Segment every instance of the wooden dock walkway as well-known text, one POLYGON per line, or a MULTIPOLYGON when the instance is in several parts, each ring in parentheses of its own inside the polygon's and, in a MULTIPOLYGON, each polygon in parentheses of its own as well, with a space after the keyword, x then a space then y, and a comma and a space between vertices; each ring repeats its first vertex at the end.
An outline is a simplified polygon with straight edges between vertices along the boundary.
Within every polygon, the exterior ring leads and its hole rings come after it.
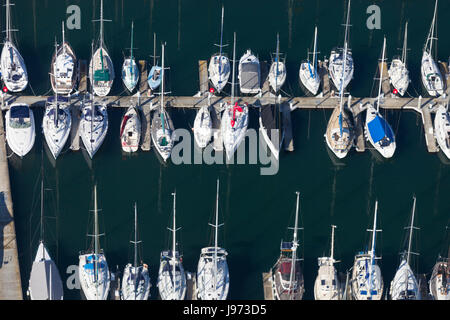
POLYGON ((150 151, 151 147, 151 105, 147 104, 144 105, 140 107, 141 115, 141 150, 144 151, 150 151))
POLYGON ((148 73, 147 62, 144 60, 140 60, 138 63, 139 72, 140 72, 139 92, 142 94, 147 92, 148 88, 148 80, 147 82, 148 77, 148 73))
POLYGON ((205 93, 209 92, 209 82, 207 65, 207 61, 205 60, 200 60, 198 61, 199 67, 199 81, 200 95, 204 95, 205 93))
MULTIPOLYGON (((388 71, 388 66, 386 62, 380 62, 378 65, 379 71, 379 75, 381 72, 381 68, 383 68, 383 73, 380 77, 380 78, 382 82, 382 92, 386 98, 391 96, 390 79, 388 71)), ((380 84, 378 83, 377 83, 378 85, 380 84)))
POLYGON ((186 295, 186 300, 197 300, 197 293, 196 278, 196 274, 191 272, 186 272, 186 280, 187 284, 186 295))
POLYGON ((365 152, 365 145, 364 126, 362 117, 363 105, 361 104, 356 105, 352 105, 351 100, 351 96, 349 96, 347 106, 350 106, 349 110, 350 109, 353 115, 354 122, 355 136, 355 140, 356 144, 355 148, 357 152, 365 152))
POLYGON ((78 91, 81 93, 86 93, 87 91, 87 80, 88 74, 87 70, 88 68, 87 61, 85 60, 79 60, 78 65, 79 71, 79 76, 78 91))
POLYGON ((321 78, 322 95, 323 97, 327 97, 331 94, 330 85, 330 80, 328 72, 328 68, 327 63, 328 65, 328 60, 323 60, 325 61, 318 61, 318 72, 321 78))
POLYGON ((428 152, 433 153, 439 152, 439 149, 437 145, 434 133, 434 129, 432 121, 431 114, 430 106, 432 107, 433 105, 426 104, 421 107, 421 109, 422 119, 424 127, 424 131, 428 152))
POLYGON ((264 300, 274 300, 273 291, 272 274, 271 270, 270 272, 264 273, 262 273, 263 284, 264 294, 264 300))
POLYGON ((18 254, 14 218, 11 190, 6 151, 5 134, 3 119, 3 115, 0 118, 0 242, 0 300, 23 300, 18 254))

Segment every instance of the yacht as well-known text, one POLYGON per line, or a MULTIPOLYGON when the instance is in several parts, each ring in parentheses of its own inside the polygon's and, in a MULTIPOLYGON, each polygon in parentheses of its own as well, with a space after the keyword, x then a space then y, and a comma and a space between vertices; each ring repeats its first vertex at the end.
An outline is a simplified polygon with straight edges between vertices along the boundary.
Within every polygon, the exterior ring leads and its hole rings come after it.
POLYGON ((130 55, 129 57, 125 59, 122 68, 122 80, 125 86, 130 93, 133 92, 137 85, 139 80, 139 71, 133 53, 133 48, 134 22, 132 22, 131 36, 131 40, 130 55))
POLYGON ((78 271, 81 288, 87 300, 107 300, 110 287, 110 275, 106 258, 101 248, 100 250, 99 236, 100 238, 99 229, 97 203, 97 187, 95 184, 94 189, 94 229, 91 236, 94 238, 93 245, 84 253, 80 253, 79 258, 79 271, 78 271))
POLYGON ((429 283, 429 288, 432 296, 434 300, 450 300, 450 264, 449 258, 439 257, 437 261, 433 268, 431 277, 429 283))
POLYGON ((10 107, 5 116, 6 136, 7 143, 10 149, 17 155, 22 158, 29 153, 33 146, 35 141, 35 122, 33 112, 27 104, 19 103, 13 103, 10 107))
POLYGON ((312 54, 313 58, 312 64, 309 58, 310 54, 308 52, 308 60, 302 62, 300 66, 299 72, 300 86, 302 88, 306 95, 311 96, 316 96, 320 87, 321 82, 321 78, 317 70, 317 51, 316 53, 317 47, 317 27, 316 25, 314 35, 314 46, 312 54))
POLYGON ((359 252, 355 257, 355 258, 352 270, 351 287, 352 296, 354 300, 381 300, 383 292, 383 280, 380 268, 376 261, 376 260, 381 259, 375 256, 376 242, 376 233, 382 231, 376 229, 377 217, 378 201, 376 201, 373 227, 370 231, 372 232, 371 247, 369 251, 359 252))
POLYGON ((297 250, 299 245, 297 240, 298 234, 298 230, 302 230, 298 226, 299 198, 300 193, 296 192, 297 197, 295 221, 295 225, 293 229, 293 238, 292 242, 286 242, 282 241, 280 249, 281 253, 272 271, 272 285, 273 295, 275 300, 302 300, 304 292, 304 279, 300 263, 300 260, 297 256, 297 250))
POLYGON ((287 73, 286 70, 285 59, 281 59, 280 57, 281 55, 279 51, 279 34, 277 34, 277 45, 275 59, 272 63, 270 68, 268 78, 269 76, 269 84, 273 91, 273 92, 277 93, 281 88, 285 82, 287 73))
POLYGON ((99 96, 107 96, 111 90, 115 76, 113 63, 104 45, 103 21, 105 21, 103 18, 103 0, 101 0, 100 15, 100 42, 98 47, 92 57, 89 67, 90 72, 89 77, 95 94, 99 96))
POLYGON ((384 61, 386 42, 386 38, 384 38, 382 60, 380 70, 380 77, 378 94, 376 108, 371 104, 368 104, 366 112, 365 132, 367 141, 385 158, 390 158, 394 155, 396 148, 395 134, 388 122, 384 119, 379 110, 380 105, 382 81, 383 69, 385 64, 384 61))
POLYGON ((450 160, 450 114, 445 106, 439 105, 436 111, 434 122, 434 128, 435 136, 441 150, 446 156, 450 160))
POLYGON ((247 105, 240 105, 235 101, 234 91, 235 81, 235 59, 236 37, 234 33, 233 65, 232 78, 232 85, 231 102, 226 104, 224 112, 221 121, 221 133, 226 153, 227 159, 230 160, 241 143, 244 139, 246 134, 249 120, 248 107, 247 105))
POLYGON ((182 263, 182 258, 177 248, 176 233, 179 229, 176 228, 176 193, 173 193, 173 224, 172 229, 168 228, 172 233, 172 250, 169 250, 161 252, 160 261, 160 266, 158 276, 158 284, 157 284, 160 296, 162 300, 184 300, 187 288, 186 279, 186 275, 182 263))
POLYGON ((404 40, 401 59, 398 57, 393 59, 389 68, 388 72, 390 79, 391 84, 400 96, 404 96, 410 83, 409 72, 407 68, 407 34, 408 22, 406 22, 405 27, 404 40))
POLYGON ((138 261, 138 244, 142 241, 138 241, 137 230, 138 229, 137 222, 137 206, 135 202, 134 209, 134 241, 130 241, 134 247, 134 258, 133 263, 129 263, 125 266, 123 274, 122 282, 121 297, 122 300, 147 300, 150 294, 150 288, 151 286, 149 274, 148 265, 144 263, 138 261))
POLYGON ((422 83, 430 96, 435 97, 444 94, 444 84, 442 75, 433 57, 436 54, 433 54, 433 41, 437 42, 436 29, 436 25, 437 7, 438 1, 436 0, 435 5, 433 18, 430 29, 423 51, 421 66, 422 83))
POLYGON ((153 65, 150 71, 147 79, 150 90, 155 90, 160 86, 161 82, 162 69, 161 67, 157 65, 156 56, 156 35, 154 32, 154 48, 153 61, 153 65))
POLYGON ((136 107, 130 106, 127 111, 122 118, 120 129, 120 136, 122 151, 130 153, 138 151, 141 135, 141 121, 140 117, 139 112, 136 107))
POLYGON ((315 300, 341 300, 341 289, 339 280, 336 269, 334 265, 337 262, 334 258, 334 231, 336 226, 332 225, 331 248, 330 257, 322 257, 318 258, 318 263, 319 267, 318 274, 315 281, 314 290, 314 294, 315 300))
POLYGON ((227 257, 228 253, 225 249, 218 246, 218 228, 224 224, 218 225, 218 213, 219 191, 219 180, 217 180, 216 212, 215 217, 215 224, 209 224, 215 229, 214 242, 215 240, 214 247, 206 247, 201 249, 201 252, 197 270, 197 280, 198 298, 201 300, 226 300, 229 289, 229 273, 227 261, 227 257))
POLYGON ((28 86, 28 75, 26 66, 23 58, 13 42, 11 35, 12 30, 11 27, 11 11, 10 9, 11 5, 9 0, 6 0, 6 30, 5 32, 6 36, 0 58, 1 66, 1 73, 2 79, 8 91, 15 92, 21 92, 28 86))
POLYGON ((239 75, 238 75, 241 93, 248 94, 255 94, 260 93, 261 89, 261 85, 260 64, 259 59, 250 51, 252 50, 247 50, 245 54, 241 58, 239 62, 239 75))
POLYGON ((157 152, 160 156, 164 162, 167 162, 171 154, 174 143, 172 135, 174 130, 174 127, 171 119, 168 113, 165 109, 164 100, 164 75, 165 71, 164 64, 164 51, 165 47, 163 43, 162 48, 161 90, 160 105, 159 109, 155 112, 152 120, 151 129, 151 134, 152 142, 157 152))
POLYGON ((341 90, 345 90, 345 89, 353 78, 354 68, 354 64, 351 50, 348 48, 349 36, 348 28, 350 25, 349 20, 350 16, 350 12, 351 0, 349 0, 348 5, 346 21, 345 28, 345 33, 344 48, 335 49, 331 51, 329 59, 329 71, 330 77, 336 89, 341 90))
POLYGON ((77 78, 77 74, 76 67, 77 59, 73 49, 70 45, 65 39, 65 32, 64 21, 62 24, 62 43, 59 47, 56 47, 55 53, 52 58, 50 74, 50 79, 53 90, 55 94, 63 95, 67 95, 71 94, 74 90, 76 84, 77 78))
POLYGON ((108 117, 107 108, 105 104, 95 102, 94 96, 92 96, 92 100, 85 102, 82 109, 80 124, 80 135, 84 145, 91 159, 92 159, 102 144, 105 139, 108 129, 108 117))
POLYGON ((215 54, 211 57, 208 69, 209 74, 209 78, 212 84, 219 94, 227 84, 230 73, 230 65, 228 57, 223 54, 222 49, 225 46, 222 44, 223 36, 224 8, 223 5, 222 7, 221 32, 219 50, 219 54, 215 54))
POLYGON ((419 284, 412 270, 410 265, 411 261, 411 254, 417 254, 411 251, 412 242, 413 230, 418 228, 414 228, 414 218, 416 203, 416 197, 414 197, 413 207, 410 226, 407 228, 409 229, 408 246, 407 251, 402 254, 401 261, 390 287, 390 295, 392 300, 421 300, 421 296, 420 291, 419 284))
MULTIPOLYGON (((211 140, 213 135, 212 128, 212 121, 209 109, 210 105, 208 102, 208 106, 202 106, 198 111, 194 123, 194 129, 193 127, 195 141, 198 147, 201 149, 205 148, 211 140)), ((209 101, 209 95, 208 98, 209 101)))

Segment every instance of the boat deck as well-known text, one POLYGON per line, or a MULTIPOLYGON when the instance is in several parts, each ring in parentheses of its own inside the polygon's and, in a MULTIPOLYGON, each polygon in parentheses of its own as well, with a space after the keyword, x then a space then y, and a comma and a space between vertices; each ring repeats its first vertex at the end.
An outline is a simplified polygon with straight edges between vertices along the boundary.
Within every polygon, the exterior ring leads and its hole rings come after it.
POLYGON ((78 72, 79 77, 78 90, 80 93, 86 93, 87 91, 87 68, 88 68, 86 60, 79 60, 78 64, 79 74, 78 72))

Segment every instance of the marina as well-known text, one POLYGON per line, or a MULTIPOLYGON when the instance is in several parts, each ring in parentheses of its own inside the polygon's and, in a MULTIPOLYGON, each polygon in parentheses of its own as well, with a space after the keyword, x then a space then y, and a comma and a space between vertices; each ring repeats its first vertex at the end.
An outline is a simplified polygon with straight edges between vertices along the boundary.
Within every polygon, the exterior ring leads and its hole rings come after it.
MULTIPOLYGON (((326 29, 310 19, 299 44, 288 41, 286 32, 265 31, 256 44, 244 30, 229 28, 240 10, 217 7, 200 8, 210 15, 209 30, 220 30, 220 51, 213 51, 212 45, 218 37, 215 31, 195 48, 187 49, 185 41, 197 28, 158 30, 152 23, 143 30, 142 21, 155 7, 147 8, 145 17, 134 9, 135 16, 124 13, 117 2, 104 10, 99 1, 93 1, 92 18, 101 20, 81 39, 77 31, 63 31, 77 52, 76 89, 61 100, 44 90, 51 79, 39 60, 49 60, 56 51, 53 45, 34 61, 30 58, 30 48, 20 52, 28 63, 29 88, 18 95, 5 87, 1 95, 0 148, 1 189, 2 253, 0 273, 0 300, 25 299, 37 245, 37 198, 41 198, 41 209, 56 217, 46 223, 48 252, 58 267, 64 287, 64 299, 204 299, 220 300, 259 299, 317 299, 315 279, 329 272, 330 263, 337 262, 332 281, 339 281, 341 287, 335 289, 341 299, 356 298, 352 265, 358 255, 379 263, 377 278, 382 273, 381 287, 374 295, 381 299, 390 299, 389 286, 399 265, 397 245, 401 240, 398 232, 410 217, 410 198, 417 194, 419 217, 410 227, 420 226, 422 235, 419 241, 421 255, 411 267, 416 277, 421 299, 445 298, 439 276, 448 273, 448 206, 444 192, 449 186, 449 161, 440 146, 446 141, 435 121, 445 114, 450 98, 448 63, 435 59, 445 82, 445 92, 436 97, 417 91, 420 79, 416 46, 409 60, 411 80, 407 94, 398 97, 390 84, 389 65, 390 54, 379 56, 382 46, 381 32, 370 39, 366 57, 357 46, 359 34, 350 40, 356 73, 345 90, 337 90, 330 75, 330 58, 316 51, 329 52, 327 45, 343 43, 330 36, 330 30, 337 29, 338 19, 326 29), (276 149, 280 167, 275 176, 260 176, 261 164, 224 165, 220 163, 191 166, 175 164, 169 157, 185 142, 174 140, 176 129, 198 129, 195 118, 210 121, 201 124, 214 130, 214 137, 205 144, 192 140, 194 154, 206 146, 215 150, 215 155, 233 155, 240 143, 252 140, 227 137, 237 123, 244 133, 260 129, 258 137, 262 138, 261 113, 271 106, 280 117, 270 125, 279 129, 283 142, 276 149), (24 156, 15 155, 5 139, 9 119, 4 116, 16 104, 28 105, 36 122, 34 147, 24 156), (369 106, 375 106, 392 127, 398 149, 392 159, 381 158, 367 135, 367 116, 369 106), (338 159, 327 145, 324 135, 330 115, 339 115, 340 106, 352 120, 351 148, 345 159, 338 159), (313 32, 315 36, 308 52, 313 51, 314 58, 311 62, 320 77, 320 88, 316 96, 304 96, 299 85, 299 62, 313 32), (47 135, 53 123, 59 129, 63 122, 46 114, 63 111, 70 115, 69 137, 61 150, 52 149, 47 135), (230 79, 221 88, 222 76, 211 79, 211 63, 229 58, 230 79), (134 72, 124 64, 121 74, 114 75, 125 58, 135 60, 140 80, 134 84, 134 72), (42 166, 46 168, 42 178, 48 188, 37 189, 36 174, 42 166), (88 145, 93 143, 97 125, 105 126, 95 147, 88 145), (89 43, 100 31, 100 45, 95 52, 89 43), (161 85, 151 89, 156 71, 159 67, 161 85), (105 233, 98 228, 97 197, 101 206, 100 225, 105 226, 105 233), (95 245, 82 254, 88 243, 85 236, 95 238, 95 245), (117 22, 103 28, 103 15, 117 22), (383 228, 383 236, 377 242, 374 247, 376 230, 383 228), (139 210, 139 220, 129 209, 137 203, 139 210), (266 272, 280 253, 277 269, 266 272), (133 272, 146 275, 133 283, 133 272), (366 226, 373 229, 369 239, 364 235, 366 226), (178 39, 178 48, 173 47, 173 31, 178 39), (293 214, 301 211, 299 226, 293 214), (330 256, 329 229, 333 225, 330 256), (175 194, 177 194, 177 219, 175 224, 175 194), (301 195, 293 207, 296 189, 301 195), (101 278, 89 278, 99 271, 101 278), (37 96, 31 85, 38 84, 37 96), (375 81, 369 77, 376 68, 375 81)), ((298 19, 304 15, 304 5, 289 2, 288 7, 303 8, 293 15, 298 19)), ((350 9, 344 2, 335 6, 333 16, 350 9)), ((441 36, 439 54, 450 49, 441 36)), ((427 32, 432 11, 420 28, 427 32)), ((26 23, 13 15, 13 26, 26 23)), ((179 5, 179 26, 185 20, 179 5)), ((408 48, 419 41, 409 36, 408 48)), ((352 11, 361 11, 361 4, 353 4, 352 11)), ((322 280, 323 293, 330 277, 322 280)), ((333 125, 343 128, 337 116, 333 125)), ((39 41, 52 43, 42 34, 39 41)), ((18 49, 26 47, 23 40, 18 42, 18 49)), ((398 35, 403 42, 403 28, 398 35)), ((346 43, 342 52, 345 61, 346 43)))

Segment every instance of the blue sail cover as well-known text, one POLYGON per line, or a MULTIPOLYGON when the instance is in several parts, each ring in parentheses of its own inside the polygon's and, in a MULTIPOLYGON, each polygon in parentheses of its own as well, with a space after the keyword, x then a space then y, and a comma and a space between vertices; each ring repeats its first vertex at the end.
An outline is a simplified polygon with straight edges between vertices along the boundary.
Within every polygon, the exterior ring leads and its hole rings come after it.
POLYGON ((394 138, 392 130, 388 123, 381 117, 377 115, 372 121, 368 123, 368 129, 372 138, 373 142, 376 143, 384 139, 385 137, 389 139, 389 141, 394 141, 394 138))

